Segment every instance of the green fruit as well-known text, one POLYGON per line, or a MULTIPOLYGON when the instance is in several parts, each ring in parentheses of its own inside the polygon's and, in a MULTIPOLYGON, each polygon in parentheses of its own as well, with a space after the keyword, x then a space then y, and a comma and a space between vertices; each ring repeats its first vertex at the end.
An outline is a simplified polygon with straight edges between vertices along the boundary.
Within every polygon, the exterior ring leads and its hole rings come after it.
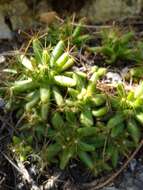
POLYGON ((27 93, 26 98, 27 101, 33 100, 32 99, 36 91, 31 91, 33 92, 27 93))
POLYGON ((85 88, 81 88, 81 90, 79 94, 77 95, 77 99, 81 101, 82 100, 86 97, 87 93, 87 92, 85 88))
POLYGON ((87 77, 87 74, 81 71, 76 70, 75 73, 80 77, 84 79, 88 78, 87 77))
POLYGON ((135 143, 138 143, 140 139, 141 135, 141 133, 139 127, 138 127, 136 122, 134 121, 136 120, 129 120, 127 126, 128 131, 130 134, 135 143))
POLYGON ((76 90, 72 88, 68 88, 68 92, 70 95, 71 96, 76 98, 77 97, 79 92, 76 90))
POLYGON ((76 81, 73 79, 72 78, 60 75, 58 75, 54 77, 55 82, 59 85, 67 87, 72 87, 76 85, 76 81))
POLYGON ((43 103, 48 103, 49 102, 51 91, 50 93, 50 88, 46 87, 48 88, 41 87, 40 90, 40 98, 42 103, 45 104, 43 103))
POLYGON ((91 136, 95 136, 96 133, 97 135, 97 131, 96 127, 91 127, 89 128, 85 127, 81 127, 83 128, 79 128, 77 129, 77 133, 78 133, 80 137, 84 137, 85 136, 86 137, 91 136))
POLYGON ((78 143, 78 149, 81 151, 86 151, 84 152, 89 151, 90 152, 95 150, 95 147, 94 146, 81 141, 79 142, 78 143))
POLYGON ((105 68, 99 68, 97 71, 98 78, 99 77, 101 77, 105 75, 107 71, 107 69, 105 68))
POLYGON ((87 87, 87 95, 88 97, 93 96, 96 91, 96 83, 89 81, 89 83, 87 87))
POLYGON ((47 65, 48 65, 50 58, 49 53, 47 49, 44 49, 42 53, 42 64, 47 65))
POLYGON ((123 133, 125 127, 124 123, 121 123, 117 125, 112 128, 111 133, 111 137, 113 137, 114 138, 123 133))
POLYGON ((64 149, 61 156, 60 161, 60 168, 63 170, 67 165, 69 161, 74 155, 74 148, 73 147, 69 147, 69 148, 64 149))
POLYGON ((41 43, 38 39, 34 39, 33 42, 33 47, 34 55, 38 64, 41 63, 42 59, 42 48, 41 43))
POLYGON ((64 50, 64 43, 61 39, 61 41, 59 41, 57 45, 55 47, 52 53, 52 55, 50 61, 50 65, 53 67, 56 61, 62 54, 64 50))
POLYGON ((93 73, 89 80, 89 83, 94 83, 95 85, 98 79, 99 81, 99 76, 97 72, 97 71, 93 73))
POLYGON ((120 124, 124 121, 124 118, 122 114, 118 114, 118 115, 113 116, 115 117, 110 118, 107 124, 108 129, 109 128, 112 128, 120 124))
POLYGON ((92 160, 89 154, 85 152, 81 152, 83 151, 79 152, 79 154, 78 154, 80 159, 86 166, 92 170, 94 167, 94 165, 92 160))
POLYGON ((76 86, 79 87, 77 88, 81 90, 84 86, 85 84, 85 80, 83 79, 86 79, 82 76, 81 76, 75 72, 74 74, 73 72, 73 78, 76 82, 76 86))
POLYGON ((64 75, 68 77, 72 77, 74 73, 75 72, 70 71, 66 71, 65 70, 64 75))
POLYGON ((16 81, 12 86, 10 89, 15 93, 19 93, 24 92, 31 90, 36 89, 37 85, 37 84, 33 82, 33 81, 29 79, 29 80, 16 81))
POLYGON ((39 101, 40 97, 39 91, 36 91, 33 96, 32 100, 27 103, 26 103, 25 107, 26 111, 30 111, 37 103, 39 101))
POLYGON ((92 101, 95 105, 96 106, 100 106, 104 104, 106 100, 106 95, 102 94, 95 94, 97 95, 93 96, 92 101))
POLYGON ((59 106, 63 105, 64 101, 64 100, 58 88, 57 87, 53 87, 53 93, 56 104, 59 106))
POLYGON ((64 71, 70 68, 74 63, 74 59, 73 58, 69 58, 66 63, 65 63, 61 69, 63 71, 64 71))
POLYGON ((81 22, 78 26, 77 25, 72 34, 73 39, 74 38, 76 38, 80 35, 82 28, 81 22))
POLYGON ((46 122, 47 118, 49 111, 49 106, 50 106, 49 102, 47 103, 42 103, 41 106, 41 117, 44 122, 45 120, 46 122))
POLYGON ((82 112, 80 116, 80 121, 83 126, 87 127, 91 127, 92 126, 94 122, 93 121, 92 113, 91 110, 86 110, 82 112))
POLYGON ((58 68, 62 69, 62 68, 66 63, 67 62, 69 57, 69 53, 67 52, 64 53, 57 59, 56 64, 58 67, 58 68))
POLYGON ((102 108, 97 109, 99 110, 92 110, 92 112, 93 116, 97 117, 101 117, 107 114, 108 112, 108 108, 106 107, 102 107, 102 108))

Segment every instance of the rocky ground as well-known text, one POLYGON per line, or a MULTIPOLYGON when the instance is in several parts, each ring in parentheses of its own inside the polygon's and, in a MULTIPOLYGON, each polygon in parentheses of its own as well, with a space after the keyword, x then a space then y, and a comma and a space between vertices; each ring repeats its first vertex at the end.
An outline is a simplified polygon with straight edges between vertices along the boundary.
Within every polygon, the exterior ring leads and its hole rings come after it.
MULTIPOLYGON (((103 190, 141 190, 143 185, 143 167, 142 163, 138 161, 135 159, 133 159, 129 166, 127 170, 123 172, 123 173, 120 177, 119 181, 117 180, 118 181, 116 185, 114 184, 108 187, 103 188, 103 190)), ((115 182, 116 184, 116 179, 115 182)))

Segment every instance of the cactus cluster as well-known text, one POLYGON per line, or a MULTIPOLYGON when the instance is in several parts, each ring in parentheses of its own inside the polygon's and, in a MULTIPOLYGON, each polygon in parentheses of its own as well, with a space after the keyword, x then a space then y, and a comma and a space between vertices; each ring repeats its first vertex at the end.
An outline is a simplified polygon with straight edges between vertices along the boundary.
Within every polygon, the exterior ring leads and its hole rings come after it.
MULTIPOLYGON (((60 88, 63 87, 63 92, 67 87, 71 87, 76 85, 76 81, 72 77, 72 72, 71 77, 67 76, 65 71, 74 64, 74 60, 68 51, 64 51, 64 43, 61 39, 51 53, 48 49, 42 49, 39 39, 33 39, 33 47, 34 55, 29 58, 23 55, 20 56, 19 61, 23 66, 22 70, 22 74, 17 78, 20 80, 13 82, 15 83, 10 84, 10 94, 12 94, 12 98, 15 98, 21 94, 25 94, 25 97, 23 97, 24 108, 23 111, 25 114, 25 116, 30 114, 31 118, 34 118, 38 114, 41 121, 47 120, 50 105, 53 103, 55 104, 62 105, 65 98, 61 95, 60 88)), ((14 100, 10 106, 9 103, 7 107, 13 107, 14 100)))
POLYGON ((113 26, 113 27, 103 30, 100 32, 101 44, 98 45, 94 47, 89 47, 88 50, 96 54, 99 54, 103 56, 106 64, 109 65, 117 64, 118 62, 125 61, 131 61, 134 63, 141 63, 143 59, 142 53, 143 47, 143 46, 142 42, 135 41, 135 33, 132 31, 124 33, 124 32, 117 27, 113 26))
POLYGON ((91 39, 91 35, 87 34, 85 34, 85 29, 82 25, 85 23, 85 19, 81 19, 77 25, 78 26, 74 26, 72 22, 74 20, 72 19, 68 19, 62 23, 53 23, 50 28, 49 27, 47 32, 48 34, 46 38, 46 41, 51 44, 54 45, 60 40, 62 39, 66 41, 67 41, 68 45, 78 47, 84 46, 82 45, 84 44, 91 39))
MULTIPOLYGON (((30 56, 22 54, 19 58, 19 62, 15 76, 15 81, 9 83, 6 89, 5 98, 7 102, 6 109, 13 110, 16 115, 16 120, 20 120, 16 129, 17 133, 14 136, 11 148, 16 155, 22 160, 27 160, 28 156, 36 154, 39 161, 40 167, 44 168, 52 163, 58 164, 61 169, 65 169, 72 159, 79 160, 96 175, 102 171, 109 170, 117 166, 119 158, 123 156, 128 157, 130 153, 138 144, 141 138, 142 130, 141 126, 143 123, 143 110, 142 106, 143 100, 143 82, 134 90, 127 91, 123 84, 118 84, 111 95, 103 91, 98 89, 98 83, 102 77, 106 74, 107 69, 99 66, 91 66, 84 71, 72 68, 75 63, 75 60, 70 51, 66 51, 67 39, 58 41, 54 48, 46 47, 43 48, 41 43, 38 39, 34 39, 32 46, 33 52, 30 56)), ((116 62, 118 58, 129 59, 132 57, 132 48, 128 46, 128 42, 132 37, 132 33, 119 37, 115 33, 111 33, 109 38, 105 42, 104 47, 98 49, 107 55, 111 63, 116 62), (109 47, 105 47, 106 42, 109 47)), ((72 35, 73 44, 78 48, 79 43, 74 43, 79 41, 81 28, 77 26, 72 35)))

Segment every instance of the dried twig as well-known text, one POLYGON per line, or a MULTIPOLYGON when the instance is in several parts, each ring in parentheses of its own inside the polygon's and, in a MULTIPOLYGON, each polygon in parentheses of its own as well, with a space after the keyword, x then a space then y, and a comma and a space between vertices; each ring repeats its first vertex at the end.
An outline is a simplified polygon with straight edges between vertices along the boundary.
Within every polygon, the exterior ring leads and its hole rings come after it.
POLYGON ((83 25, 76 23, 70 23, 74 26, 81 26, 85 28, 94 29, 103 29, 110 28, 113 26, 109 25, 91 25, 81 24, 83 25))
POLYGON ((5 153, 1 152, 1 153, 10 164, 20 173, 25 183, 26 182, 31 188, 29 189, 34 190, 40 190, 42 189, 38 187, 33 179, 32 179, 27 170, 21 161, 17 160, 16 159, 17 165, 9 158, 8 157, 5 153))
MULTIPOLYGON (((98 80, 97 87, 97 88, 101 90, 104 89, 111 89, 112 90, 116 88, 118 84, 112 83, 106 83, 99 81, 98 80)), ((133 85, 135 86, 128 84, 124 83, 125 90, 128 91, 132 91, 130 90, 134 91, 135 91, 135 90, 137 86, 133 85)))
POLYGON ((8 51, 0 53, 0 56, 11 56, 20 55, 22 53, 19 51, 8 51))

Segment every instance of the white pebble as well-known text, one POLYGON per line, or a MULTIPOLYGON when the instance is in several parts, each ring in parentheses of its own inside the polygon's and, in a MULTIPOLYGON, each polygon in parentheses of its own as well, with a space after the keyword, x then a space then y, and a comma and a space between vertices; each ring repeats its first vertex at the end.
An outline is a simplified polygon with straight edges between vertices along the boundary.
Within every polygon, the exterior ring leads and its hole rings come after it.
POLYGON ((2 63, 6 61, 6 58, 4 56, 0 56, 0 63, 2 63))

